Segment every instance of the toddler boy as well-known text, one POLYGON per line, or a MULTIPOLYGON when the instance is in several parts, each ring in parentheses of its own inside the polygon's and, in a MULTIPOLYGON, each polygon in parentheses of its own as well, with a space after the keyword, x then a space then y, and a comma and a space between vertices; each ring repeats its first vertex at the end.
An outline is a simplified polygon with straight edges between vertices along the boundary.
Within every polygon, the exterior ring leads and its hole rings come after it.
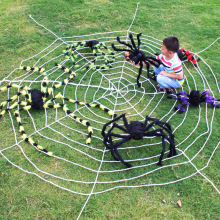
POLYGON ((163 42, 161 49, 161 54, 155 57, 163 63, 158 67, 159 68, 153 67, 153 69, 157 77, 156 79, 159 87, 159 91, 163 90, 164 91, 168 90, 168 91, 173 89, 171 88, 177 88, 181 87, 184 82, 184 75, 181 61, 176 53, 179 48, 179 42, 177 38, 173 36, 171 36, 164 39, 163 42))

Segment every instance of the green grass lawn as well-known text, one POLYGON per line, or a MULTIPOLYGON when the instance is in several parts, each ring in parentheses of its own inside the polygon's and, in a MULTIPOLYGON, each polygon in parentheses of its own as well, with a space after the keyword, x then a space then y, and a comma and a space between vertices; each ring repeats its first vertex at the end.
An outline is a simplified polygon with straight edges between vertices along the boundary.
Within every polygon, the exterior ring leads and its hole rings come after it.
MULTIPOLYGON (((91 170, 86 169, 56 158, 46 156, 36 150, 29 144, 22 141, 17 122, 7 112, 0 120, 1 129, 0 136, 0 219, 78 219, 144 219, 219 219, 220 213, 219 209, 220 201, 218 190, 220 190, 219 135, 219 121, 220 113, 218 108, 214 112, 212 107, 203 103, 200 109, 193 107, 189 108, 186 119, 179 129, 178 124, 184 119, 185 114, 176 114, 169 120, 175 130, 175 142, 178 148, 183 151, 192 160, 193 164, 185 163, 186 157, 182 155, 173 159, 164 161, 165 167, 161 168, 155 165, 146 166, 121 172, 102 172, 98 175, 97 184, 85 183, 95 181, 98 174, 90 170, 98 171, 103 153, 96 149, 104 149, 100 133, 101 124, 93 122, 94 128, 94 135, 101 138, 94 139, 90 149, 76 142, 86 142, 87 129, 83 126, 83 134, 76 133, 73 129, 82 130, 81 125, 71 121, 67 118, 61 119, 66 114, 58 109, 60 123, 53 123, 56 116, 56 110, 52 109, 47 112, 47 122, 53 129, 64 133, 66 137, 59 135, 49 128, 45 128, 45 112, 33 110, 31 113, 37 129, 43 129, 42 134, 58 141, 55 143, 37 134, 34 135, 35 140, 49 150, 53 151, 55 155, 91 168, 91 170), (46 172, 68 179, 75 179, 83 182, 73 182, 55 178, 47 174, 46 172), (197 169, 202 169, 208 162, 208 166, 199 173, 197 169), (177 205, 178 199, 182 204, 182 208, 177 205), (41 168, 45 173, 40 172, 35 166, 41 168), (61 123, 63 123, 71 128, 64 128, 61 123), (24 158, 24 152, 31 162, 24 158), (88 155, 98 159, 93 161, 88 155), (185 138, 193 132, 189 139, 185 138), (77 141, 73 143, 69 137, 77 141), (90 196, 91 191, 97 193, 90 196), (174 181, 172 184, 162 184, 174 181), (197 126, 196 132, 192 131, 197 126), (64 188, 58 188, 56 184, 64 188), (199 126, 196 125, 199 119, 199 126)), ((138 1, 112 0, 64 0, 60 1, 2 0, 0 11, 0 73, 1 87, 9 84, 1 81, 12 72, 8 79, 9 81, 24 75, 24 70, 12 71, 20 66, 21 62, 25 65, 30 66, 37 62, 41 65, 63 52, 66 46, 57 41, 43 53, 31 58, 49 46, 56 40, 55 36, 34 22, 29 16, 30 15, 61 38, 77 36, 74 40, 81 40, 80 36, 92 35, 102 37, 106 37, 97 33, 120 31, 127 31, 133 19, 138 1)), ((179 38, 180 46, 194 52, 202 51, 218 38, 220 34, 220 2, 215 0, 208 0, 184 2, 179 0, 169 1, 141 1, 131 31, 162 40, 167 36, 174 35, 179 38)), ((202 91, 208 83, 215 97, 220 98, 218 86, 220 78, 219 51, 219 40, 199 55, 208 64, 214 72, 214 76, 210 70, 203 62, 199 60, 199 65, 204 75, 203 79, 189 62, 185 64, 185 72, 187 79, 183 89, 196 88, 202 91)), ((78 99, 83 99, 85 92, 89 94, 87 102, 92 102, 93 95, 111 109, 116 107, 102 98, 103 88, 96 94, 96 87, 83 87, 77 90, 79 84, 99 85, 101 74, 93 74, 90 70, 86 76, 84 70, 79 70, 75 79, 65 90, 65 94, 69 97, 76 95, 78 99)), ((135 106, 136 100, 141 100, 136 107, 137 111, 144 109, 145 104, 152 103, 140 114, 147 115, 151 110, 153 117, 168 119, 175 111, 168 113, 174 100, 169 100, 164 97, 158 108, 154 110, 161 96, 145 95, 137 92, 136 99, 130 103, 135 106)), ((130 149, 122 151, 123 158, 132 158, 133 154, 138 158, 157 155, 161 150, 161 144, 147 148, 130 149)), ((116 63, 115 68, 106 73, 106 80, 101 81, 100 87, 106 88, 109 80, 117 85, 118 72, 116 63)), ((54 63, 63 61, 62 57, 58 57, 45 65, 49 71, 49 80, 55 81, 61 73, 60 69, 53 75, 54 63)), ((23 125, 27 133, 31 135, 35 130, 32 121, 28 114, 23 111, 21 115, 23 125)), ((119 163, 102 163, 101 171, 124 169, 123 165, 119 163)), ((125 77, 122 83, 126 86, 130 80, 136 82, 135 73, 139 70, 126 63, 125 68, 131 68, 134 73, 125 77)), ((95 120, 100 120, 98 116, 93 115, 90 111, 83 109, 79 111, 95 120)), ((122 98, 121 104, 116 109, 117 113, 128 112, 122 109, 128 107, 122 98)), ((30 87, 39 88, 44 77, 40 76, 30 87)), ((7 92, 0 92, 0 102, 7 100, 7 92)), ((27 82, 37 79, 36 73, 25 78, 27 82)), ((156 161, 152 159, 146 162, 142 161, 135 161, 136 166, 156 161)), ((97 114, 108 119, 107 114, 97 108, 97 114)), ((113 160, 110 153, 105 153, 105 161, 113 160)), ((118 33, 107 34, 115 40, 118 33)), ((128 93, 125 99, 132 99, 132 93, 128 93)), ((61 81, 67 77, 63 75, 56 81, 61 81)), ((132 141, 127 146, 135 146, 136 142, 132 141)), ((145 88, 149 86, 149 82, 144 82, 145 88)), ((140 120, 138 115, 131 120, 140 120)), ((107 123, 106 119, 100 119, 102 123, 107 123)), ((56 91, 63 92, 63 87, 56 91)), ((132 108, 129 113, 135 114, 132 108)), ((83 65, 83 61, 79 61, 79 65, 83 65)), ((127 89, 132 90, 132 84, 127 89)), ((70 110, 75 107, 70 104, 70 110)), ((65 66, 72 65, 67 62, 65 66)))

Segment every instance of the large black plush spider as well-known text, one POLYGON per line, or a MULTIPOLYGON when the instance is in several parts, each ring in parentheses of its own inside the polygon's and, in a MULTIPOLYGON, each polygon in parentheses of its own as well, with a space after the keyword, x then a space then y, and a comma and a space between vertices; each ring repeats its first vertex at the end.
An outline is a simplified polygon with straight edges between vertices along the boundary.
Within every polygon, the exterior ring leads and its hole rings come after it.
POLYGON ((180 102, 177 108, 175 109, 180 113, 181 113, 185 112, 185 108, 186 108, 191 104, 195 106, 198 106, 203 102, 211 104, 211 106, 218 108, 220 108, 220 105, 215 103, 215 102, 219 102, 220 100, 211 96, 208 96, 209 92, 210 92, 209 90, 205 91, 202 91, 200 95, 200 92, 197 90, 192 90, 189 95, 188 93, 187 95, 186 91, 183 91, 179 93, 172 93, 167 97, 169 98, 177 100, 180 102))
POLYGON ((123 115, 117 117, 105 124, 102 130, 102 135, 104 138, 103 142, 108 149, 110 149, 111 153, 115 160, 120 161, 125 165, 128 167, 132 167, 130 163, 124 161, 124 160, 119 153, 117 148, 124 143, 125 143, 132 139, 139 140, 143 138, 145 136, 158 136, 162 138, 162 150, 161 155, 159 159, 158 165, 162 166, 162 160, 164 155, 165 149, 165 140, 169 141, 170 146, 169 150, 170 150, 168 157, 171 157, 177 155, 174 142, 174 136, 172 132, 171 127, 169 123, 163 122, 158 119, 149 117, 150 116, 146 116, 144 123, 143 123, 139 121, 131 121, 129 124, 125 116, 125 114, 121 114, 123 115), (117 128, 123 131, 126 134, 118 134, 111 132, 115 129, 113 128, 117 128), (119 125, 115 123, 115 122, 119 120, 123 118, 124 126, 119 125), (117 142, 113 143, 113 138, 118 138, 122 139, 117 142), (112 126, 106 134, 106 127, 110 125, 113 124, 112 126), (151 129, 155 126, 161 127, 154 130, 151 129), (165 133, 167 131, 168 135, 165 133))
POLYGON ((126 46, 131 49, 122 49, 116 48, 114 44, 112 44, 112 48, 116 51, 124 51, 129 52, 125 54, 126 61, 127 60, 135 61, 134 62, 136 66, 137 64, 140 66, 139 71, 139 73, 137 77, 137 84, 139 88, 141 85, 139 81, 141 73, 142 73, 143 65, 144 64, 146 65, 147 69, 148 78, 150 78, 154 80, 156 80, 156 78, 154 74, 152 78, 149 73, 150 64, 151 64, 157 67, 162 63, 154 57, 149 56, 145 56, 144 52, 140 50, 141 40, 140 42, 140 37, 142 34, 143 33, 138 33, 137 36, 138 45, 135 44, 132 34, 129 35, 132 45, 123 41, 120 40, 120 37, 117 37, 117 41, 121 44, 122 44, 126 46))

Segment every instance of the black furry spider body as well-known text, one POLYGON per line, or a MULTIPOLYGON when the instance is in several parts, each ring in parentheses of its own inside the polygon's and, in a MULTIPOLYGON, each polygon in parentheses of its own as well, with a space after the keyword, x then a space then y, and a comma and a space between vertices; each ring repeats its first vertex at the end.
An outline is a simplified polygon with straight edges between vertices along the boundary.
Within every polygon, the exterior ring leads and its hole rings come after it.
POLYGON ((33 89, 32 91, 31 89, 31 98, 32 102, 31 103, 31 107, 37 109, 43 109, 43 103, 44 105, 43 100, 43 95, 44 95, 41 91, 37 89, 33 89))
POLYGON ((129 35, 132 45, 120 40, 119 36, 118 38, 117 36, 117 41, 121 44, 125 45, 126 46, 131 49, 122 49, 116 48, 114 44, 112 44, 112 48, 116 51, 124 51, 129 52, 125 56, 126 59, 129 60, 133 61, 135 64, 136 66, 137 64, 140 66, 139 71, 137 78, 137 84, 139 88, 141 85, 139 81, 142 71, 144 64, 145 64, 147 68, 148 78, 150 78, 154 80, 156 79, 155 76, 151 77, 150 76, 149 72, 150 64, 151 64, 157 67, 161 64, 161 62, 155 58, 150 56, 145 56, 144 52, 140 50, 141 41, 140 40, 141 33, 140 32, 137 36, 138 45, 135 44, 132 34, 129 35))
POLYGON ((119 153, 117 148, 122 144, 127 142, 132 139, 138 140, 143 139, 144 136, 152 137, 154 136, 158 136, 162 138, 162 150, 161 155, 159 159, 158 165, 162 165, 162 161, 165 150, 165 140, 169 141, 170 146, 169 150, 170 150, 168 157, 171 157, 177 155, 174 142, 174 136, 171 129, 170 124, 168 123, 163 122, 158 119, 152 118, 148 116, 146 116, 144 123, 143 123, 139 121, 131 121, 129 124, 125 116, 125 114, 122 115, 116 118, 105 124, 102 130, 102 135, 104 138, 103 142, 108 149, 110 149, 112 155, 115 160, 120 161, 125 165, 128 167, 132 167, 129 163, 124 161, 124 160, 119 153), (118 128, 126 134, 119 134, 113 133, 114 128, 118 128), (119 120, 122 119, 124 124, 123 126, 119 125, 115 123, 115 122, 119 120), (113 124, 112 126, 107 133, 105 133, 106 127, 110 125, 113 124), (117 142, 113 143, 113 138, 117 138, 122 139, 117 142), (159 126, 160 128, 152 130, 151 129, 155 126, 159 126), (166 131, 168 135, 165 133, 166 131))

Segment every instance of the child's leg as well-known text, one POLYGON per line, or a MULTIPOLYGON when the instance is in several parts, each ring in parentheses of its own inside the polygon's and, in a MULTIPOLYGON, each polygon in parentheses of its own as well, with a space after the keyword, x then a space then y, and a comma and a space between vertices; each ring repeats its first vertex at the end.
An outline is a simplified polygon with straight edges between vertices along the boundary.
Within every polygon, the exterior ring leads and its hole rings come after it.
POLYGON ((160 88, 177 88, 181 87, 181 85, 177 79, 175 79, 165 76, 162 75, 158 75, 157 77, 157 81, 159 85, 160 88))
POLYGON ((153 66, 153 70, 156 76, 162 71, 164 71, 164 66, 162 65, 161 64, 158 68, 154 67, 153 66))

